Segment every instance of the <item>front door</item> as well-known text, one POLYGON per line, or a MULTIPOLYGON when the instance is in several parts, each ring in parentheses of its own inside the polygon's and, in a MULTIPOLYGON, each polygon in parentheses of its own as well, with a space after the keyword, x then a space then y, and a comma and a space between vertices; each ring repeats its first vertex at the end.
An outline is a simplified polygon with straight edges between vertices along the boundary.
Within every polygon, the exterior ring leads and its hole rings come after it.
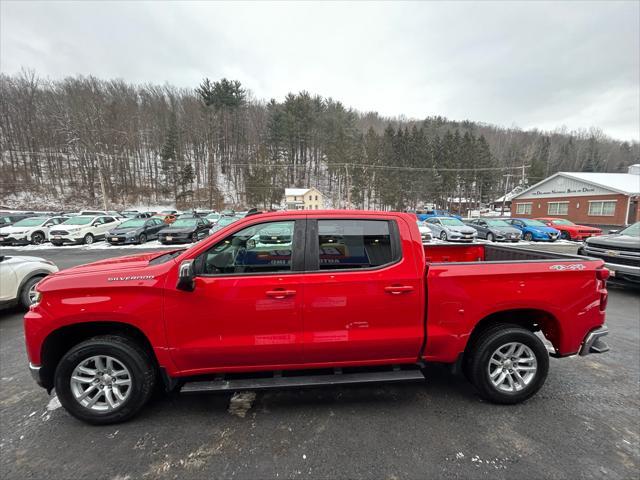
POLYGON ((344 219, 309 220, 308 225, 304 312, 304 362, 319 366, 339 363, 376 362, 384 363, 414 361, 418 356, 424 333, 424 298, 422 272, 414 255, 415 244, 409 240, 411 233, 407 223, 391 216, 388 220, 372 220, 360 218, 344 219), (400 232, 406 241, 401 245, 400 232))
POLYGON ((167 286, 165 301, 165 324, 172 356, 177 367, 184 372, 203 373, 207 371, 259 368, 277 369, 281 366, 302 363, 302 336, 303 266, 302 257, 294 254, 294 250, 303 252, 305 220, 256 223, 229 235, 195 259, 194 267, 197 274, 194 291, 188 292, 176 289, 172 284, 167 286))

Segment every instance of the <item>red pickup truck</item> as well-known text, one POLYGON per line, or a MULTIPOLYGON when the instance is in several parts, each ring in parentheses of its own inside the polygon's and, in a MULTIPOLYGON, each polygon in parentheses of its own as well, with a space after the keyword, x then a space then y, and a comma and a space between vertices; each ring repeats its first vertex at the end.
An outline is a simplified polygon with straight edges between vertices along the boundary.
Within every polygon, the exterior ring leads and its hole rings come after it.
POLYGON ((61 271, 44 279, 38 286, 38 298, 25 317, 26 342, 32 376, 49 392, 54 388, 63 406, 74 416, 94 424, 121 422, 140 410, 158 383, 170 391, 194 392, 293 387, 329 384, 424 380, 422 368, 426 362, 448 363, 465 373, 483 398, 498 403, 517 403, 539 391, 547 375, 550 355, 559 357, 608 351, 604 341, 607 273, 602 260, 486 244, 423 246, 414 216, 404 213, 348 211, 302 211, 259 214, 246 217, 186 250, 159 252, 106 260, 61 271))

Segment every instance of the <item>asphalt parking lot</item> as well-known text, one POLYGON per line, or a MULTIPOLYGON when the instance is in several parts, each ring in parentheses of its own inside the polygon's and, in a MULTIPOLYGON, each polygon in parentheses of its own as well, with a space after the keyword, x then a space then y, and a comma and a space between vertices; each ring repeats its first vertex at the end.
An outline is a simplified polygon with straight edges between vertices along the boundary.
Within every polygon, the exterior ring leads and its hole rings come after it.
MULTIPOLYGON (((32 381, 28 371, 22 328, 22 311, 0 311, 0 479, 50 478, 132 479, 137 478, 332 478, 545 478, 637 478, 640 473, 640 297, 637 292, 611 286, 608 315, 610 353, 551 361, 550 375, 542 391, 524 405, 498 406, 482 402, 465 380, 436 365, 427 369, 427 383, 327 388, 310 390, 272 391, 231 398, 230 394, 187 396, 158 396, 133 420, 125 424, 103 427, 88 426, 74 419, 32 381)), ((86 250, 61 248, 26 252, 4 249, 2 254, 37 255, 53 261, 62 268, 119 255, 141 253, 145 249, 127 250, 112 249, 86 250)))

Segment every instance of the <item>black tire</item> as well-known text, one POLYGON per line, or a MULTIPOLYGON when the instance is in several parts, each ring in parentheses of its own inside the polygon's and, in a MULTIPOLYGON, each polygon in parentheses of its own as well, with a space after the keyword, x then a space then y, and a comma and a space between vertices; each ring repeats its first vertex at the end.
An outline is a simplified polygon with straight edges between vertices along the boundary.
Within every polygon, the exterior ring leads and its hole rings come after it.
POLYGON ((56 246, 58 247, 64 245, 62 244, 64 243, 60 242, 51 241, 52 245, 56 246))
POLYGON ((191 237, 192 243, 194 243, 198 242, 198 233, 196 232, 194 232, 191 237))
POLYGON ((143 233, 141 234, 140 234, 138 238, 138 242, 139 244, 143 244, 146 243, 147 239, 146 235, 143 233))
POLYGON ((30 291, 34 285, 44 278, 42 275, 40 275, 31 278, 24 283, 20 291, 19 300, 21 306, 25 309, 29 309, 31 302, 30 295, 30 291))
POLYGON ((31 237, 31 243, 37 245, 43 243, 45 240, 45 235, 41 232, 34 232, 31 237))
POLYGON ((533 241, 533 234, 531 232, 527 232, 523 235, 523 239, 526 241, 533 241))
POLYGON ((73 416, 90 424, 99 425, 111 424, 125 421, 136 415, 149 399, 154 389, 156 377, 156 369, 155 364, 146 351, 140 346, 129 338, 115 335, 106 335, 94 337, 78 344, 68 351, 62 358, 56 368, 54 382, 56 393, 63 407, 73 416), (128 369, 131 375, 131 391, 122 405, 115 409, 104 413, 91 410, 81 405, 75 398, 71 390, 70 380, 73 372, 77 365, 84 360, 95 355, 107 355, 114 358, 128 369))
POLYGON ((563 231, 561 231, 560 238, 564 240, 567 240, 571 241, 572 240, 570 235, 569 232, 563 231))
POLYGON ((93 244, 94 242, 94 236, 90 233, 89 233, 85 235, 83 239, 83 244, 88 245, 93 244))
POLYGON ((494 235, 490 232, 488 234, 487 232, 486 239, 487 241, 494 242, 495 240, 495 239, 494 235))
POLYGON ((442 231, 440 235, 440 239, 444 241, 445 241, 449 240, 447 238, 447 233, 444 231, 442 231))
POLYGON ((533 396, 543 385, 548 374, 549 362, 549 356, 546 348, 541 339, 532 332, 516 325, 502 324, 489 329, 480 335, 465 355, 465 373, 474 385, 483 399, 500 404, 513 404, 521 402, 533 396), (518 391, 514 392, 506 392, 500 390, 492 384, 489 374, 489 363, 493 354, 500 347, 512 342, 516 342, 527 346, 535 356, 537 367, 535 374, 528 384, 518 391))

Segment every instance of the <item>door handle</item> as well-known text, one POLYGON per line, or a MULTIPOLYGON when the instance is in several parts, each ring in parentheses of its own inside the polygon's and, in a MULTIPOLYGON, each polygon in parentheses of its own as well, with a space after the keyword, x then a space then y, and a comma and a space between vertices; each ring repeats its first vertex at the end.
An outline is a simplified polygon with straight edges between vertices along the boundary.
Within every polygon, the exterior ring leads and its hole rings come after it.
POLYGON ((411 286, 388 286, 384 288, 385 292, 396 295, 404 293, 408 293, 413 291, 415 287, 411 286))
POLYGON ((277 289, 276 290, 272 290, 266 291, 266 295, 273 298, 280 299, 288 297, 293 296, 296 294, 296 290, 277 289))

